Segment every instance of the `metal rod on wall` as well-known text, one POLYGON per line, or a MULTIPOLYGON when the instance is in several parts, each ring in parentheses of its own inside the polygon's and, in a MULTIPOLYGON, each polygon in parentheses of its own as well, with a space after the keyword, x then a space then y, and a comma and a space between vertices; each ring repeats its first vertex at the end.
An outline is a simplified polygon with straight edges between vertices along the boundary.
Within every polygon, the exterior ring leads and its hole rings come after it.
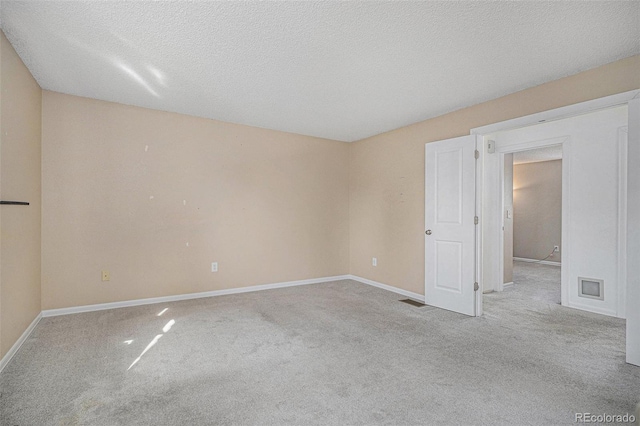
POLYGON ((0 201, 0 205, 29 205, 29 202, 15 201, 0 201))

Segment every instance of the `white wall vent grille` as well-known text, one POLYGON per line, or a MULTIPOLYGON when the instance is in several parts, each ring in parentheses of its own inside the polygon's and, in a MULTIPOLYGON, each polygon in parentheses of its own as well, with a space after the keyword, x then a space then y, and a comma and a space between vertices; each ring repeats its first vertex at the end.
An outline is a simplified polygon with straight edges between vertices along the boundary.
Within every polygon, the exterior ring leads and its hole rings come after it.
POLYGON ((595 279, 589 278, 585 278, 579 277, 578 280, 579 287, 578 292, 579 296, 582 297, 600 300, 604 300, 604 280, 595 279))

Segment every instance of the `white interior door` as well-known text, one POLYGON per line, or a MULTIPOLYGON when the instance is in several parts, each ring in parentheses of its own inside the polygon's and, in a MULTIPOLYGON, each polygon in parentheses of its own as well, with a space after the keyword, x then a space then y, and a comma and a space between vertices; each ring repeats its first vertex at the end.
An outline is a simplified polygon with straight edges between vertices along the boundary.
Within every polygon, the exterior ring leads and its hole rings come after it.
POLYGON ((426 144, 425 219, 425 304, 473 316, 476 314, 476 297, 477 291, 475 275, 476 249, 475 239, 476 231, 475 217, 476 167, 476 135, 470 135, 426 144))

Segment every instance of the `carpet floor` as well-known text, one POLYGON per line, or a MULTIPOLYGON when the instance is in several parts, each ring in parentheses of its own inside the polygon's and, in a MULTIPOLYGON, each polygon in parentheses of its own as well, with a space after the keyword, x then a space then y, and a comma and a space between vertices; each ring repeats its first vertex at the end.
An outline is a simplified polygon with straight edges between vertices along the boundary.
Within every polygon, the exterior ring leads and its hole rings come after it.
POLYGON ((515 285, 504 292, 484 295, 485 316, 473 318, 431 307, 416 307, 401 302, 396 294, 348 280, 321 284, 64 316, 44 318, 0 376, 0 423, 4 425, 308 425, 413 425, 424 424, 511 425, 574 424, 576 413, 631 414, 640 397, 640 369, 624 362, 625 321, 559 306, 559 267, 517 263, 515 270, 515 285))

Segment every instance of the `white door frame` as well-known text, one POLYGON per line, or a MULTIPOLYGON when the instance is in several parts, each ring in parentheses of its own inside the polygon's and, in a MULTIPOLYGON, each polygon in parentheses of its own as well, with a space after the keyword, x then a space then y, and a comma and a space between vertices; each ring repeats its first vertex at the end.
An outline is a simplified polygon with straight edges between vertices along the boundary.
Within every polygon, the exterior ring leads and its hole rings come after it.
POLYGON ((640 366, 640 311, 638 307, 640 303, 640 264, 638 260, 640 256, 640 167, 637 167, 640 163, 640 97, 636 97, 628 106, 629 117, 628 128, 627 164, 632 166, 627 168, 627 230, 626 234, 627 238, 626 245, 627 257, 626 268, 627 290, 626 332, 627 336, 626 343, 626 362, 640 366))
MULTIPOLYGON (((632 100, 640 98, 640 89, 621 93, 542 112, 500 122, 471 129, 470 134, 482 136, 497 132, 529 126, 539 123, 558 120, 616 106, 627 104, 632 100)), ((483 289, 484 279, 482 272, 485 266, 482 245, 482 235, 480 226, 478 239, 477 264, 480 289, 480 295, 483 289)), ((633 329, 640 328, 640 319, 638 320, 639 324, 632 323, 628 317, 627 324, 627 361, 631 362, 629 357, 630 349, 630 340, 629 335, 633 329)), ((486 218, 481 217, 483 198, 482 183, 478 185, 476 208, 481 222, 486 218)), ((640 297, 640 290, 629 288, 631 282, 627 274, 626 291, 629 298, 633 295, 640 297)), ((482 178, 484 171, 484 150, 483 146, 478 166, 478 178, 482 178)), ((633 144, 640 144, 640 135, 629 134, 629 147, 633 144)), ((633 351, 634 357, 632 362, 637 364, 640 360, 640 349, 634 346, 633 351)), ((482 297, 477 297, 477 315, 482 315, 482 297)), ((563 225, 563 265, 565 261, 564 253, 567 251, 564 232, 567 227, 563 225)), ((627 306, 636 306, 640 304, 640 300, 633 300, 627 299, 627 306)), ((632 114, 629 114, 629 129, 631 129, 632 114)), ((627 228, 627 236, 634 232, 631 228, 627 228)), ((629 261, 624 269, 628 271, 630 267, 629 261)), ((563 163, 563 182, 565 168, 563 163)), ((634 123, 633 128, 637 128, 638 124, 634 123)), ((564 202, 563 204, 563 221, 564 219, 564 202)), ((634 222, 630 219, 629 226, 634 222)))
POLYGON ((566 106, 504 121, 491 124, 471 129, 470 134, 474 134, 482 136, 501 131, 509 130, 534 125, 539 123, 558 120, 588 113, 603 109, 626 104, 633 99, 640 98, 640 89, 630 91, 621 93, 566 106))
POLYGON ((475 261, 476 265, 475 278, 479 288, 475 292, 476 316, 483 316, 483 259, 482 252, 483 244, 482 221, 483 180, 485 151, 484 146, 484 138, 477 134, 476 143, 476 150, 478 157, 475 163, 476 169, 476 187, 475 214, 479 219, 478 223, 475 227, 476 256, 475 261))
MULTIPOLYGON (((510 130, 533 125, 544 122, 554 121, 588 113, 603 109, 626 104, 631 100, 636 98, 640 98, 640 89, 634 90, 592 100, 508 120, 487 125, 471 129, 470 133, 483 137, 487 135, 501 131, 510 130)), ((476 205, 481 222, 485 219, 481 215, 484 194, 481 187, 484 183, 483 177, 486 170, 484 158, 486 151, 486 142, 484 148, 480 153, 480 158, 478 162, 478 175, 479 183, 478 197, 476 205)), ((490 265, 484 265, 484 257, 482 251, 482 244, 479 245, 477 262, 479 266, 480 291, 483 289, 484 279, 482 271, 490 265)), ((479 242, 482 242, 483 236, 480 230, 479 242)))

